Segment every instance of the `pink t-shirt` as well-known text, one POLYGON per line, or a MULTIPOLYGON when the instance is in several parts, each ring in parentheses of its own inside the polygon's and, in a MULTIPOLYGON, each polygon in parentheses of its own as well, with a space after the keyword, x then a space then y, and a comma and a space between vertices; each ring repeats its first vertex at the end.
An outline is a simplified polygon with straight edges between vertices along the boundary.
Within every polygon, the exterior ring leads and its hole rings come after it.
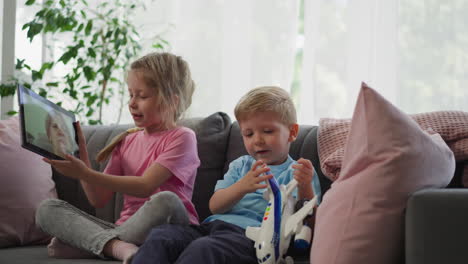
MULTIPOLYGON (((191 223, 198 224, 198 216, 194 206, 191 201, 197 169, 200 164, 197 152, 197 145, 195 133, 190 129, 183 127, 178 127, 170 130, 149 134, 147 134, 144 130, 127 135, 121 143, 116 146, 112 153, 111 158, 103 173, 114 175, 142 176, 145 170, 154 163, 158 163, 171 171, 174 176, 169 178, 167 181, 154 191, 153 194, 163 191, 170 191, 178 195, 186 207, 191 223)), ((136 212, 151 197, 145 198, 140 198, 128 195, 124 195, 124 202, 120 217, 115 224, 120 225, 136 212)))

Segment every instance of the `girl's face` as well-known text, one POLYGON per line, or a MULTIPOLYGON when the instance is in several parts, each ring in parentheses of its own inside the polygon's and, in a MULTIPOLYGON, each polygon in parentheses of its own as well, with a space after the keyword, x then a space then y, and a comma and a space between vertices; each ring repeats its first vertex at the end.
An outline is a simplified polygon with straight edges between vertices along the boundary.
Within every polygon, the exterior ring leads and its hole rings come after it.
POLYGON ((280 165, 288 158, 290 142, 294 141, 297 135, 298 129, 297 123, 288 127, 288 126, 281 122, 281 121, 276 113, 268 112, 263 112, 252 114, 243 120, 239 121, 241 131, 245 148, 250 155, 257 160, 261 160, 270 165, 280 165))
POLYGON ((138 72, 130 71, 128 77, 127 81, 130 98, 128 105, 131 114, 135 124, 137 127, 141 127, 145 129, 147 133, 150 133, 160 131, 162 128, 162 119, 158 107, 157 97, 156 92, 145 84, 138 72))

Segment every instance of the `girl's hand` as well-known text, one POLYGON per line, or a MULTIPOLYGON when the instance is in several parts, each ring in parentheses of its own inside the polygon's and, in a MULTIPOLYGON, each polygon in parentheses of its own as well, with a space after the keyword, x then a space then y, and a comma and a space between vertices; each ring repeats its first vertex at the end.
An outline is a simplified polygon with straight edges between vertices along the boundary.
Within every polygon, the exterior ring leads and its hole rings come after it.
POLYGON ((312 181, 314 172, 313 167, 313 166, 310 160, 301 158, 297 161, 297 164, 292 165, 293 170, 294 168, 294 179, 298 182, 298 186, 299 188, 303 187, 310 186, 312 181))
POLYGON ((66 160, 53 160, 45 158, 43 160, 47 163, 48 163, 52 166, 59 172, 63 175, 72 178, 77 179, 84 180, 88 174, 89 170, 90 170, 86 164, 81 160, 76 158, 71 155, 68 154, 65 156, 66 160))
POLYGON ((90 163, 86 145, 86 140, 81 128, 79 121, 77 121, 76 123, 75 121, 75 126, 78 139, 79 152, 80 158, 86 165, 86 166, 90 168, 90 163))
POLYGON ((253 165, 251 169, 238 183, 241 190, 243 190, 245 194, 254 192, 259 189, 266 188, 267 184, 265 183, 261 183, 273 177, 273 174, 265 175, 260 176, 271 169, 264 164, 264 162, 260 160, 257 160, 253 165))

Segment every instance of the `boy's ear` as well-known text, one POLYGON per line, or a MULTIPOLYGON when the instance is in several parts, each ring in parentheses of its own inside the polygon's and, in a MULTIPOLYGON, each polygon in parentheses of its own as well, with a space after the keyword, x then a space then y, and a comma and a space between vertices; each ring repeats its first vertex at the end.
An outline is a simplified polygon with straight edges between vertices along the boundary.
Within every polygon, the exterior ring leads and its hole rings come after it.
POLYGON ((289 129, 290 131, 290 133, 288 141, 291 142, 295 141, 297 137, 299 130, 299 126, 297 123, 295 124, 290 125, 289 129))

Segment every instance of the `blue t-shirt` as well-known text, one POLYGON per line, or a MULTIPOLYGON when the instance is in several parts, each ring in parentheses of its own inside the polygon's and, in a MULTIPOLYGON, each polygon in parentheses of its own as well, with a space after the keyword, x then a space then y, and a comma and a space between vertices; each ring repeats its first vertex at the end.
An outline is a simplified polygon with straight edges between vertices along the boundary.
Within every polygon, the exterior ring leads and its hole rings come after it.
MULTIPOLYGON (((222 214, 218 214, 212 215, 205 219, 204 222, 210 222, 216 220, 221 220, 238 226, 244 229, 249 226, 261 226, 263 216, 268 202, 263 197, 263 192, 267 189, 259 189, 254 192, 246 194, 241 200, 228 211, 222 214)), ((229 187, 238 181, 251 170, 252 165, 257 161, 248 155, 245 155, 231 162, 223 180, 219 180, 215 187, 215 191, 229 187)), ((288 155, 288 159, 283 163, 279 165, 268 165, 272 174, 273 174, 279 184, 287 185, 293 178, 294 169, 290 166, 297 163, 288 155)), ((321 193, 318 179, 314 170, 314 175, 312 185, 314 194, 319 197, 321 193)), ((297 188, 293 192, 293 194, 296 198, 297 192, 297 188)))

